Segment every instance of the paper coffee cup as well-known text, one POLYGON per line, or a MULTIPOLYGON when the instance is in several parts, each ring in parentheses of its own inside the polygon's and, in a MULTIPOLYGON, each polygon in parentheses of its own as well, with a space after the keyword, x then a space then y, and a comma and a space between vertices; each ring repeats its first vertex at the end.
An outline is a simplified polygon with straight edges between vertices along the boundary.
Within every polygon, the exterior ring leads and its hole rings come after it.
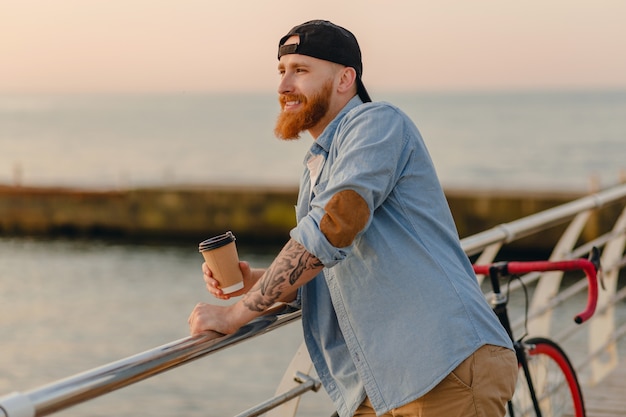
POLYGON ((203 256, 205 261, 211 270, 214 278, 219 282, 222 290, 226 294, 231 293, 240 289, 244 286, 242 273, 239 267, 239 260, 235 242, 235 236, 229 231, 223 234, 213 237, 203 241, 199 244, 199 251, 203 256))

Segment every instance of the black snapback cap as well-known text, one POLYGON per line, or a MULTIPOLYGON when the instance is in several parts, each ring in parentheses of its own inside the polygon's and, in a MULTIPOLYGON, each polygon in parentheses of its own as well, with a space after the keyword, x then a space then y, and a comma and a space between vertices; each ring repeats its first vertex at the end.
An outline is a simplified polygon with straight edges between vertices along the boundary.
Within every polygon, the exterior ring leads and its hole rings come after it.
POLYGON ((361 80, 363 71, 360 47, 354 35, 349 31, 328 21, 322 20, 313 20, 294 27, 284 36, 279 40, 278 59, 287 54, 301 54, 351 67, 355 69, 357 76, 357 92, 363 103, 372 101, 361 80), (293 35, 299 36, 299 43, 295 44, 283 45, 293 35))

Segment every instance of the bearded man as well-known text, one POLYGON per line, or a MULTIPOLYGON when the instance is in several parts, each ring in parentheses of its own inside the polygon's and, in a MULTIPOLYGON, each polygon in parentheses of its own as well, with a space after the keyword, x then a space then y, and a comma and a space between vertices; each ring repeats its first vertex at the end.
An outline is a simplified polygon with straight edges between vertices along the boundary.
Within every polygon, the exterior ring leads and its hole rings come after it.
POLYGON ((353 33, 328 21, 315 20, 296 26, 280 40, 278 50, 280 81, 278 89, 281 110, 274 133, 281 139, 296 139, 305 130, 315 139, 306 157, 297 204, 297 226, 290 232, 290 239, 268 269, 253 269, 245 262, 240 262, 245 284, 241 291, 225 296, 206 264, 202 264, 207 289, 217 298, 227 299, 234 295, 244 296, 229 307, 198 303, 188 319, 192 336, 211 329, 229 335, 279 301, 301 305, 304 338, 316 371, 341 417, 358 416, 487 417, 502 416, 516 384, 517 364, 510 340, 483 296, 461 244, 436 172, 417 127, 401 110, 387 103, 372 103, 362 81, 362 65, 360 48, 353 33))

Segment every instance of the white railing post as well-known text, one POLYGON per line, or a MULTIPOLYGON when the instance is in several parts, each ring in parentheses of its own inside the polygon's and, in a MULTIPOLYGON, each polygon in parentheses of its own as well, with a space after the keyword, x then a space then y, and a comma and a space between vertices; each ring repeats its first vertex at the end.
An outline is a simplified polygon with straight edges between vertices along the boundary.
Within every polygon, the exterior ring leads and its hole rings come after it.
POLYGON ((620 269, 619 265, 622 259, 626 245, 626 209, 625 207, 612 230, 620 232, 616 237, 607 243, 602 254, 601 263, 604 267, 602 272, 605 290, 599 292, 598 307, 599 313, 590 324, 589 333, 589 346, 590 352, 594 352, 606 345, 605 353, 591 361, 591 370, 590 383, 595 383, 603 378, 616 367, 619 359, 616 340, 612 341, 616 327, 615 320, 615 306, 611 301, 616 293, 620 269))
MULTIPOLYGON (((311 373, 313 366, 308 351, 304 342, 302 342, 283 376, 283 377, 276 391, 276 395, 279 395, 292 389, 299 384, 299 383, 295 377, 298 372, 307 375, 311 373)), ((295 417, 299 403, 300 397, 297 397, 282 405, 270 411, 266 414, 266 417, 295 417)))
MULTIPOLYGON (((585 210, 577 215, 567 228, 554 248, 550 257, 551 261, 561 260, 570 255, 592 212, 591 210, 585 210)), ((563 271, 551 271, 549 272, 544 272, 538 282, 530 306, 530 312, 531 314, 541 309, 546 305, 558 294, 564 273, 563 271)), ((528 330, 530 334, 547 336, 551 334, 551 325, 553 314, 553 309, 549 309, 541 314, 535 316, 528 324, 528 330)))

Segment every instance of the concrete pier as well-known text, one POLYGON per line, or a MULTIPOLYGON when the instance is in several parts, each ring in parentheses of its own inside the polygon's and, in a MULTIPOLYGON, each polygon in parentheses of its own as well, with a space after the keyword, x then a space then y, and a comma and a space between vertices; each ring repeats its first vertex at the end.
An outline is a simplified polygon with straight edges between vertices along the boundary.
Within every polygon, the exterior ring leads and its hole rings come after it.
MULTIPOLYGON (((0 236, 19 235, 89 237, 116 237, 125 239, 196 240, 231 229, 243 244, 270 243, 284 243, 296 221, 294 207, 297 192, 296 188, 248 187, 170 187, 116 190, 87 190, 63 188, 42 188, 0 185, 0 236)), ((446 194, 461 237, 465 237, 492 227, 580 198, 584 193, 484 190, 470 190, 448 189, 446 194)), ((563 229, 556 227, 554 231, 548 230, 543 234, 516 243, 519 249, 546 250, 552 247, 563 229)), ((595 236, 614 221, 620 210, 617 206, 614 211, 604 209, 592 223, 593 230, 588 230, 589 236, 595 236)))

